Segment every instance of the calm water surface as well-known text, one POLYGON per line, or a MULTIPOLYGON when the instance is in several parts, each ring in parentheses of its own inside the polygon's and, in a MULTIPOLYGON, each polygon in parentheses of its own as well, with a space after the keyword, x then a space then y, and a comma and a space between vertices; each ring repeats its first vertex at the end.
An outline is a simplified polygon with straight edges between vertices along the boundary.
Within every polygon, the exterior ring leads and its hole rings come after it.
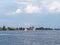
POLYGON ((45 31, 39 30, 41 31, 35 30, 37 31, 26 31, 28 32, 22 31, 0 31, 0 45, 60 45, 60 30, 54 30, 53 31, 49 30, 51 31, 47 30, 48 31, 44 30, 45 31))

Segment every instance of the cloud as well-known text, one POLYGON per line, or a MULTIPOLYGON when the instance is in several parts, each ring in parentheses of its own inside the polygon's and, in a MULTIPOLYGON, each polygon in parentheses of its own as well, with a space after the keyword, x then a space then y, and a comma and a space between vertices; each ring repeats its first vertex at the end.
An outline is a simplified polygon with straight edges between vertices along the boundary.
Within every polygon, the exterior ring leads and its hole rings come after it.
POLYGON ((23 13, 27 13, 25 14, 30 13, 32 14, 33 13, 37 14, 37 13, 41 14, 39 13, 46 13, 44 12, 49 13, 59 13, 60 11, 60 1, 58 0, 16 0, 18 1, 9 2, 9 5, 7 1, 7 3, 5 2, 1 2, 0 5, 0 11, 1 9, 0 13, 6 13, 6 15, 15 15, 23 13))
POLYGON ((23 13, 40 13, 42 8, 40 8, 40 6, 35 5, 35 4, 37 0, 17 0, 17 5, 19 5, 18 8, 21 8, 22 7, 24 11, 23 13))
POLYGON ((46 13, 50 12, 48 13, 55 13, 60 12, 60 1, 56 0, 38 0, 40 1, 36 0, 17 0, 16 5, 17 3, 17 7, 16 8, 18 9, 12 10, 11 11, 6 13, 8 15, 14 15, 24 13, 28 14, 26 13, 32 14, 33 13, 37 14, 40 13, 38 14, 46 12, 46 13), (40 3, 37 3, 38 2, 40 3))
POLYGON ((22 13, 22 10, 21 9, 17 9, 16 12, 17 14, 22 13))
POLYGON ((27 5, 25 9, 26 13, 39 13, 41 9, 41 8, 37 6, 27 5))
POLYGON ((60 12, 60 2, 56 1, 52 2, 48 7, 48 10, 51 12, 60 12))
POLYGON ((4 13, 7 15, 14 15, 22 13, 22 10, 20 9, 16 9, 15 11, 11 11, 4 13))
POLYGON ((58 0, 41 0, 40 2, 40 6, 44 9, 46 9, 42 11, 47 11, 51 13, 55 13, 60 12, 60 1, 58 0))

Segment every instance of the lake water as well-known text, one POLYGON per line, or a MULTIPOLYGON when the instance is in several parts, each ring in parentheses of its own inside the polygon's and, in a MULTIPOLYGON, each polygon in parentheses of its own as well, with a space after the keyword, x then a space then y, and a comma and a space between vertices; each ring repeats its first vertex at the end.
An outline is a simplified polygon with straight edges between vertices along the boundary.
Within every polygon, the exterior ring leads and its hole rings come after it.
POLYGON ((37 30, 35 31, 0 31, 0 45, 60 45, 60 30, 39 30, 41 31, 37 30))

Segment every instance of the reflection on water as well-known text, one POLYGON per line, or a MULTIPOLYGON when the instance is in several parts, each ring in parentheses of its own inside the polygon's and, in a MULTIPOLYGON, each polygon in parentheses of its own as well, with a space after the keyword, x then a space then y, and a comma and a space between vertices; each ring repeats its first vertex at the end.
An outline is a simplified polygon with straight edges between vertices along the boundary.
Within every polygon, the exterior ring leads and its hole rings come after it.
POLYGON ((0 45, 60 45, 60 31, 58 30, 59 31, 54 30, 56 31, 45 31, 39 30, 41 31, 36 30, 38 31, 30 31, 26 32, 22 31, 0 31, 0 45))

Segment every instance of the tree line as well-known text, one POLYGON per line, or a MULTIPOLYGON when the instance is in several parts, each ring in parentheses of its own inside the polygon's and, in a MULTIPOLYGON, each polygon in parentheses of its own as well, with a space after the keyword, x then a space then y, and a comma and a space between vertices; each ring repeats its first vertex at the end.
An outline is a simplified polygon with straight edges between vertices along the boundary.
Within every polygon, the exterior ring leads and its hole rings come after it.
POLYGON ((18 27, 15 28, 3 26, 4 27, 0 27, 0 30, 26 30, 24 29, 31 30, 60 30, 59 28, 53 28, 55 29, 51 28, 46 28, 42 27, 36 28, 34 26, 27 28, 22 27, 16 28, 18 27))

